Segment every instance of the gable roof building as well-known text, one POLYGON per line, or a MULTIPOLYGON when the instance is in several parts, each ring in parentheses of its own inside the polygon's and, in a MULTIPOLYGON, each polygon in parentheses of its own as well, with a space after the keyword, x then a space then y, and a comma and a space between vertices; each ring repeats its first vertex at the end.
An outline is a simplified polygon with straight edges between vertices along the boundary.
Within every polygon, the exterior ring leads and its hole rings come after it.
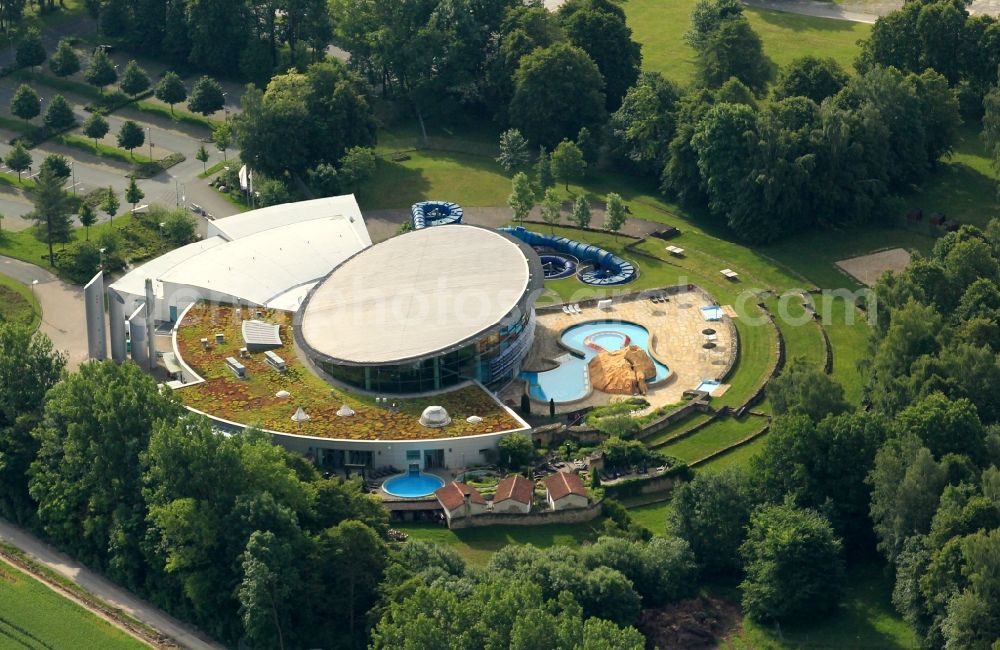
POLYGON ((530 511, 534 495, 534 483, 518 474, 513 474, 505 477, 499 482, 493 501, 493 511, 501 513, 510 512, 526 513, 530 511))
POLYGON ((544 480, 547 494, 546 499, 553 510, 587 507, 589 503, 587 491, 578 475, 570 472, 556 472, 544 480))
POLYGON ((435 491, 435 495, 444 510, 446 518, 449 523, 454 519, 478 515, 486 512, 487 503, 484 497, 474 488, 466 484, 453 481, 435 491))

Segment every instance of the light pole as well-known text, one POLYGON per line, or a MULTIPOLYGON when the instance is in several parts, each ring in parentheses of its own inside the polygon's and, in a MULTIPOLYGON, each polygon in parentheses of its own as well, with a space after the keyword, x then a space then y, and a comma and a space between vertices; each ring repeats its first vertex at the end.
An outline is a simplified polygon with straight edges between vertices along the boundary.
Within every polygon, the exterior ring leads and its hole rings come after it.
POLYGON ((147 138, 149 145, 149 156, 152 162, 153 158, 153 143, 151 137, 151 132, 150 127, 146 127, 147 138))
POLYGON ((35 291, 35 286, 40 282, 36 279, 31 281, 31 287, 32 297, 33 301, 38 301, 36 300, 35 291))
POLYGON ((222 93, 223 101, 224 118, 227 122, 228 120, 228 107, 226 103, 227 94, 228 93, 224 92, 222 93))
POLYGON ((74 161, 70 160, 71 172, 71 179, 73 192, 75 197, 77 190, 75 179, 75 166, 74 161))

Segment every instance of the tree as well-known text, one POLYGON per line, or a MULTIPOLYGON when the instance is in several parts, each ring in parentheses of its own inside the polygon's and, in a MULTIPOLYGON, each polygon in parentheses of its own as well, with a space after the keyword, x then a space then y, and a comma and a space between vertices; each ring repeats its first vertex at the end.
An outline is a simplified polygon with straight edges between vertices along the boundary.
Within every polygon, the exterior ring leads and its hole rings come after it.
POLYGON ((627 208, 621 196, 616 193, 609 193, 606 198, 606 206, 605 229, 614 233, 616 238, 618 233, 627 220, 627 208))
POLYGON ((529 157, 527 140, 523 136, 517 129, 509 129, 501 134, 500 141, 500 154, 496 159, 505 172, 510 173, 524 165, 528 162, 529 157))
POLYGON ((709 36, 703 48, 698 51, 697 66, 700 81, 708 88, 717 88, 734 76, 758 94, 762 94, 771 75, 770 64, 763 52, 762 42, 745 17, 741 16, 723 21, 717 30, 709 36))
POLYGON ((117 135, 117 140, 118 146, 129 151, 131 157, 134 159, 134 149, 143 145, 145 141, 145 132, 137 123, 131 120, 126 120, 122 125, 117 135))
POLYGON ((529 180, 526 174, 522 172, 517 172, 512 179, 512 191, 508 198, 507 204, 511 208, 515 221, 522 223, 524 219, 530 212, 534 205, 535 197, 529 180))
POLYGON ((121 91, 130 96, 135 96, 147 90, 150 86, 150 80, 148 75, 145 70, 140 67, 135 60, 130 60, 127 64, 120 78, 119 87, 121 91))
POLYGON ((175 246, 181 246, 188 243, 193 240, 196 232, 196 226, 195 221, 191 218, 186 210, 181 209, 179 210, 172 210, 166 217, 163 223, 163 227, 164 233, 169 241, 175 246))
POLYGON ((532 464, 537 456, 537 452, 530 438, 520 433, 515 433, 502 438, 498 444, 498 450, 499 462, 502 467, 518 471, 532 464))
POLYGON ((97 141, 104 138, 108 133, 110 128, 106 119, 98 113, 94 113, 87 118, 83 125, 82 130, 83 134, 93 140, 95 151, 97 150, 97 141))
POLYGON ((549 188, 545 193, 540 206, 541 217, 542 221, 550 225, 550 231, 554 232, 554 226, 559 223, 561 216, 561 209, 562 201, 553 188, 549 188))
POLYGON ((593 136, 587 127, 582 127, 578 133, 576 138, 575 145, 580 151, 586 164, 591 164, 597 159, 597 144, 593 136))
POLYGON ((73 127, 76 123, 76 119, 72 108, 68 101, 61 95, 56 95, 49 103, 44 118, 45 125, 54 132, 58 132, 73 127))
POLYGON ((86 234, 86 240, 89 241, 89 227, 96 223, 96 214, 93 208, 86 202, 82 202, 78 212, 78 218, 82 226, 84 226, 86 234))
POLYGON ((64 181, 70 178, 72 171, 70 164, 66 157, 59 154, 49 154, 43 161, 39 168, 39 172, 49 170, 64 181))
POLYGON ((360 184, 369 179, 375 174, 377 162, 374 148, 356 146, 349 149, 344 155, 340 162, 340 168, 337 173, 343 187, 354 189, 358 188, 360 184))
POLYGON ((18 43, 16 48, 15 59, 16 65, 20 68, 32 67, 41 65, 46 60, 46 52, 38 31, 34 29, 29 29, 22 39, 18 43))
POLYGON ((161 391, 153 378, 143 373, 136 364, 104 361, 83 363, 78 372, 69 375, 48 393, 43 424, 35 430, 41 447, 30 471, 29 491, 38 503, 39 520, 48 535, 82 561, 106 571, 110 577, 134 588, 140 584, 144 566, 141 543, 147 532, 141 456, 145 452, 155 422, 178 419, 182 409, 170 393, 161 391))
POLYGON ((373 113, 361 84, 344 66, 336 63, 318 63, 309 66, 304 74, 292 72, 274 77, 263 94, 257 90, 245 92, 241 100, 242 112, 232 118, 235 142, 241 151, 241 160, 254 170, 270 178, 282 178, 286 173, 301 174, 321 163, 337 165, 352 147, 371 147, 376 140, 373 113))
POLYGON ((580 149, 574 143, 564 139, 555 149, 552 154, 551 160, 552 172, 555 179, 564 183, 566 191, 570 182, 582 180, 587 164, 580 149))
POLYGON ((757 496, 751 488, 747 476, 737 467, 716 473, 698 473, 692 481, 680 484, 674 491, 666 523, 667 531, 686 540, 690 546, 697 561, 708 574, 735 574, 741 566, 739 549, 746 534, 746 528, 757 496))
POLYGON ((212 137, 216 147, 224 156, 224 161, 227 161, 227 150, 232 142, 232 132, 230 122, 224 122, 214 127, 212 137))
POLYGON ((9 152, 4 161, 8 166, 18 174, 18 181, 20 182, 22 173, 30 168, 32 162, 32 158, 30 154, 19 140, 9 152))
POLYGON ((173 71, 166 71, 163 76, 156 86, 154 93, 156 98, 170 106, 171 115, 174 111, 174 105, 187 100, 187 92, 183 82, 179 76, 173 71))
POLYGON ((195 155, 196 160, 203 162, 203 173, 207 171, 207 162, 209 158, 209 154, 203 143, 201 143, 198 150, 195 155))
POLYGON ((548 146, 553 146, 564 138, 574 137, 582 127, 597 128, 605 119, 604 81, 598 68, 586 53, 578 48, 565 43, 557 43, 549 47, 540 48, 523 57, 514 76, 514 91, 510 106, 510 122, 532 141, 548 146))
POLYGON ((104 48, 97 48, 84 74, 85 81, 90 84, 99 88, 99 92, 103 93, 103 88, 117 81, 118 75, 113 65, 104 48))
POLYGON ((57 175, 50 167, 41 171, 36 178, 33 195, 34 209, 30 216, 37 224, 35 236, 48 245, 49 263, 54 266, 53 243, 67 243, 72 235, 72 226, 67 195, 63 189, 64 178, 57 175))
POLYGON ((860 412, 827 417, 818 422, 804 415, 782 416, 774 419, 763 450, 751 460, 754 491, 762 498, 774 503, 788 497, 797 506, 817 509, 829 517, 834 529, 852 549, 870 548, 873 541, 869 513, 872 491, 864 481, 874 465, 876 453, 886 437, 887 425, 881 416, 860 412))
POLYGON ((585 195, 581 194, 574 202, 570 217, 571 221, 584 230, 589 226, 592 217, 590 204, 585 195))
POLYGON ((694 50, 699 51, 703 49, 711 35, 716 32, 724 21, 742 16, 743 6, 738 0, 698 0, 691 12, 691 24, 688 30, 684 35, 684 39, 694 50))
POLYGON ((216 112, 223 108, 225 100, 221 86, 218 82, 207 76, 202 76, 194 85, 190 94, 187 105, 189 110, 206 116, 216 112))
POLYGON ((841 543, 824 517, 813 510, 799 509, 787 503, 763 507, 752 515, 746 538, 740 549, 745 563, 746 578, 741 584, 743 609, 755 620, 787 620, 807 614, 828 611, 837 605, 843 588, 844 574, 841 543))
POLYGON ((767 384, 767 395, 773 405, 775 414, 804 414, 817 423, 829 414, 836 415, 850 410, 849 404, 845 401, 843 387, 835 380, 802 358, 795 358, 783 372, 767 384))
POLYGON ((606 104, 608 110, 617 110, 625 94, 639 76, 642 60, 640 45, 632 40, 632 31, 626 24, 625 17, 618 12, 609 11, 595 2, 587 6, 581 3, 567 6, 568 14, 564 16, 563 23, 570 42, 587 53, 597 66, 606 84, 606 104))
POLYGON ((272 531, 254 531, 251 535, 242 558, 243 579, 238 589, 243 624, 248 641, 256 647, 285 647, 282 625, 292 605, 292 596, 295 584, 300 578, 294 570, 296 563, 295 551, 287 540, 277 538, 272 531))
POLYGON ((55 52, 49 60, 49 69, 58 77, 68 77, 80 71, 81 67, 80 60, 67 39, 61 39, 58 44, 55 52))
POLYGON ((136 204, 144 198, 145 194, 138 186, 134 176, 131 176, 129 180, 129 184, 126 189, 125 196, 125 200, 132 205, 132 211, 134 214, 136 204))
POLYGON ((834 95, 848 83, 849 76, 832 57, 821 58, 808 55, 794 60, 781 71, 773 90, 774 100, 798 96, 806 97, 819 104, 826 98, 834 95))
POLYGON ((111 226, 113 226, 113 219, 120 207, 120 202, 115 192, 111 186, 109 186, 102 199, 100 206, 102 210, 108 215, 111 226))
POLYGON ((36 507, 28 492, 27 474, 30 464, 37 454, 38 445, 31 432, 41 419, 45 395, 57 382, 66 362, 65 356, 55 350, 50 339, 43 334, 33 332, 29 326, 8 322, 0 324, 0 391, 0 461, 0 512, 4 517, 23 524, 34 521, 36 507))
POLYGON ((994 85, 985 96, 983 102, 984 111, 982 135, 986 145, 987 150, 991 157, 992 165, 995 170, 1000 170, 1000 85, 994 85))
POLYGON ((535 167, 535 176, 536 184, 539 190, 543 192, 554 184, 551 165, 551 158, 544 146, 540 147, 535 167))
POLYGON ((643 172, 652 175, 661 173, 668 159, 668 147, 676 132, 676 112, 681 93, 679 87, 658 73, 648 72, 642 74, 634 86, 628 90, 618 110, 609 119, 611 149, 616 155, 631 162, 643 172))
POLYGON ((10 110, 11 114, 28 122, 29 121, 40 114, 41 108, 41 103, 38 95, 31 87, 26 84, 20 84, 12 97, 10 104, 10 110))

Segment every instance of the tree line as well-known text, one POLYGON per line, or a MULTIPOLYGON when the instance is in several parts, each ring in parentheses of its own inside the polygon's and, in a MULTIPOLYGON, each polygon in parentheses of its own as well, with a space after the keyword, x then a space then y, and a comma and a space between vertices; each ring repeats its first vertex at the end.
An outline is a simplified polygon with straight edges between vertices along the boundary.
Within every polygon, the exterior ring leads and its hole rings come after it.
POLYGON ((844 563, 863 561, 875 548, 885 559, 894 578, 893 605, 929 648, 989 648, 1000 635, 1000 420, 995 388, 1000 370, 1000 292, 997 287, 1000 258, 1000 220, 992 220, 984 230, 967 226, 938 240, 930 257, 917 255, 906 271, 881 278, 876 288, 879 316, 864 369, 869 379, 860 410, 849 407, 837 382, 802 360, 795 360, 767 388, 776 415, 762 452, 753 458, 749 472, 702 474, 676 491, 666 529, 686 540, 706 574, 740 577, 744 609, 761 620, 790 620, 833 608, 842 592, 844 563))

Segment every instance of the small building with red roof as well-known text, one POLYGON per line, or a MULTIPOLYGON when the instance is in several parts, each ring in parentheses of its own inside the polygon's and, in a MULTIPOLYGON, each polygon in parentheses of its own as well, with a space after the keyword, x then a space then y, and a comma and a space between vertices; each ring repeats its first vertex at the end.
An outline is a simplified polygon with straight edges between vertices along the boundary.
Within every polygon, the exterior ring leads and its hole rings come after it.
POLYGON ((569 472, 556 472, 544 480, 546 491, 546 499, 551 510, 561 510, 575 508, 586 508, 590 504, 587 492, 578 474, 569 472))
POLYGON ((475 516, 485 513, 487 509, 487 503, 485 499, 475 488, 463 483, 453 481, 438 489, 434 493, 444 512, 449 525, 453 519, 475 516))
POLYGON ((534 495, 534 483, 518 474, 512 474, 503 478, 498 484, 493 500, 493 513, 530 513, 534 495))

